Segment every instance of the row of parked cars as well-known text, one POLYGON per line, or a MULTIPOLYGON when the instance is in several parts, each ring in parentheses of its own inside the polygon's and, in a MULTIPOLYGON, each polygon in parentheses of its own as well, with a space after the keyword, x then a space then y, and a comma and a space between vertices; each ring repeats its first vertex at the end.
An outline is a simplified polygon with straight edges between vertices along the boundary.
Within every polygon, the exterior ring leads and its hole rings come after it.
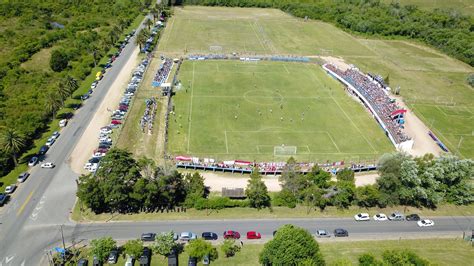
MULTIPOLYGON (((373 220, 376 221, 416 221, 419 227, 429 227, 434 225, 434 221, 427 219, 421 219, 419 215, 417 214, 410 214, 406 216, 399 212, 394 212, 388 216, 382 213, 380 213, 373 215, 373 220)), ((356 221, 370 221, 370 215, 367 213, 360 213, 353 216, 356 221)))
POLYGON ((133 97, 136 92, 141 81, 142 81, 145 70, 149 63, 149 59, 145 57, 141 62, 137 68, 135 69, 129 82, 118 105, 117 109, 112 111, 110 124, 101 128, 99 132, 99 143, 97 148, 94 152, 92 156, 89 160, 84 166, 84 170, 85 169, 91 172, 95 172, 98 169, 100 160, 109 150, 113 146, 113 141, 111 135, 114 129, 120 126, 125 118, 125 116, 128 111, 133 97))

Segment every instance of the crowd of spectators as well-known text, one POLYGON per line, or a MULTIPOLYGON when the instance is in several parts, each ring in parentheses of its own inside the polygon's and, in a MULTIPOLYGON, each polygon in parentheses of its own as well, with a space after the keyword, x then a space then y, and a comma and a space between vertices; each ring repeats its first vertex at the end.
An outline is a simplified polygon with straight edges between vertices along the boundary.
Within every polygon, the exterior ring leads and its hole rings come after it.
POLYGON ((157 107, 157 103, 156 99, 153 97, 145 100, 146 108, 144 114, 140 120, 140 125, 142 129, 143 133, 145 131, 146 126, 148 129, 148 133, 151 134, 152 132, 153 126, 153 122, 155 118, 157 107))
MULTIPOLYGON (((198 167, 202 169, 210 169, 214 168, 217 170, 221 170, 230 169, 238 171, 244 171, 251 172, 256 167, 258 167, 260 173, 267 174, 280 173, 285 170, 287 163, 285 162, 256 162, 232 161, 216 161, 213 159, 206 158, 202 159, 195 157, 189 157, 179 156, 175 158, 175 163, 177 167, 198 167)), ((295 168, 298 172, 307 173, 316 165, 325 170, 334 174, 336 174, 340 169, 349 168, 355 171, 362 171, 375 170, 376 166, 375 162, 350 162, 339 161, 335 162, 316 163, 296 162, 295 168)))
POLYGON ((163 58, 163 62, 161 63, 159 68, 154 78, 154 86, 157 87, 161 85, 162 83, 166 82, 166 80, 171 70, 171 68, 173 64, 173 60, 169 58, 163 58))
POLYGON ((401 143, 410 139, 402 130, 402 125, 397 122, 399 121, 390 115, 401 108, 396 103, 389 98, 380 83, 365 75, 355 68, 348 69, 344 71, 331 64, 327 64, 326 67, 350 84, 367 100, 366 104, 370 105, 377 114, 395 141, 397 143, 401 143))

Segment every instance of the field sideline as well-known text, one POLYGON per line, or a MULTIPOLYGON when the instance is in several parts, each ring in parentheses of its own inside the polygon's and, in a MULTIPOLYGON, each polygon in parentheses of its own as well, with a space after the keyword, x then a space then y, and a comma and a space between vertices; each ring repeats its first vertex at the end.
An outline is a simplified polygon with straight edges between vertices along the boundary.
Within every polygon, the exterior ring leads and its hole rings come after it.
POLYGON ((256 63, 236 61, 184 61, 178 78, 182 84, 173 98, 174 112, 170 117, 169 132, 169 147, 168 152, 174 155, 188 155, 221 159, 272 160, 284 160, 291 155, 300 160, 307 161, 375 159, 383 153, 394 150, 388 139, 363 107, 347 96, 338 82, 332 79, 317 64, 271 62, 263 61, 256 63))
POLYGON ((448 147, 453 153, 462 157, 474 158, 474 93, 466 81, 468 74, 474 72, 472 67, 425 46, 412 42, 397 40, 386 40, 366 39, 351 35, 330 24, 317 21, 306 21, 288 15, 278 10, 270 9, 209 7, 187 6, 183 8, 175 8, 175 15, 171 18, 158 48, 158 52, 173 55, 221 53, 264 54, 318 56, 330 56, 342 58, 348 63, 353 64, 365 72, 377 73, 384 77, 389 76, 391 88, 401 86, 401 95, 406 103, 414 112, 448 147))

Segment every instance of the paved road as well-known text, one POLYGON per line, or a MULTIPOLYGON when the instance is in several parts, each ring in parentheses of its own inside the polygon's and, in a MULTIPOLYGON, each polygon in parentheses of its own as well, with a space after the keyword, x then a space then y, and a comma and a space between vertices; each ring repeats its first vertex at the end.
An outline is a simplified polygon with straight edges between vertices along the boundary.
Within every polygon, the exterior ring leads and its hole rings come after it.
POLYGON ((76 184, 77 174, 72 171, 68 165, 68 161, 75 146, 87 127, 107 92, 136 47, 133 37, 121 54, 104 76, 95 90, 91 98, 84 102, 84 106, 76 113, 74 117, 62 131, 60 137, 47 153, 42 161, 53 161, 57 166, 53 169, 42 169, 38 166, 31 168, 31 175, 25 183, 21 184, 10 202, 0 210, 0 265, 36 265, 42 255, 45 248, 58 240, 59 225, 64 224, 70 226, 75 225, 69 221, 69 213, 75 201, 76 184))

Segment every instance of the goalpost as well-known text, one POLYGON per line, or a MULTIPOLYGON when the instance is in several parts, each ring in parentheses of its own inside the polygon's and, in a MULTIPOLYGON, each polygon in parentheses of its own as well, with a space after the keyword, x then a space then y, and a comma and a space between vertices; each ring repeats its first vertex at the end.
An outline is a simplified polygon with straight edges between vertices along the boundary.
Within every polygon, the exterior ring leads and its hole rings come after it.
POLYGON ((274 156, 283 156, 292 155, 296 155, 297 151, 297 146, 292 146, 280 145, 278 146, 274 146, 274 156))

